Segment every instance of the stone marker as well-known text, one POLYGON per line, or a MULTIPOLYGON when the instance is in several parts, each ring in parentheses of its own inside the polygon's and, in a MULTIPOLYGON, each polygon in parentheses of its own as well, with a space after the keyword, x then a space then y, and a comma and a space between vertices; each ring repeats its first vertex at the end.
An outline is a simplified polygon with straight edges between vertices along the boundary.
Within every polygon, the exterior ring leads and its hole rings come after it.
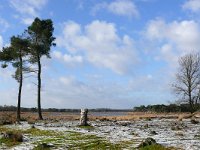
POLYGON ((88 119, 87 115, 88 113, 88 109, 81 109, 80 125, 83 126, 87 126, 88 125, 87 121, 88 119))

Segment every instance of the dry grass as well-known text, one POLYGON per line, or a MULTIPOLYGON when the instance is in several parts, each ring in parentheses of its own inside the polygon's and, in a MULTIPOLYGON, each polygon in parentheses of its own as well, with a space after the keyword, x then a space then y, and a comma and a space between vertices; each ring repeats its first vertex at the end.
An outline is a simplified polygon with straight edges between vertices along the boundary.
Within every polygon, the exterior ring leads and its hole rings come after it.
MULTIPOLYGON (((67 120, 69 121, 74 120, 76 120, 80 118, 78 117, 80 116, 69 113, 59 113, 49 112, 45 112, 43 113, 43 117, 45 120, 52 121, 67 120)), ((32 124, 38 120, 38 114, 36 113, 27 112, 23 112, 21 116, 23 117, 21 118, 23 118, 31 124, 32 124)))
POLYGON ((146 112, 130 112, 128 113, 126 114, 128 115, 120 116, 98 116, 100 117, 90 116, 89 119, 92 120, 100 120, 104 121, 109 120, 114 121, 112 120, 125 121, 131 121, 144 119, 145 120, 150 120, 155 118, 160 119, 181 119, 179 118, 186 119, 191 118, 193 117, 198 118, 200 117, 200 113, 190 114, 192 113, 162 113, 146 112))
POLYGON ((0 125, 12 124, 16 122, 16 116, 14 112, 0 112, 0 125))
MULTIPOLYGON (((162 118, 169 119, 177 119, 180 121, 183 119, 187 119, 193 117, 197 118, 200 117, 200 113, 196 113, 192 115, 189 113, 162 113, 142 112, 130 112, 126 114, 128 115, 120 116, 95 116, 89 115, 89 120, 111 121, 131 121, 144 119, 146 120, 150 120, 155 118, 162 119, 162 118)), ((80 115, 76 113, 60 112, 62 113, 52 112, 43 112, 43 117, 45 120, 54 121, 64 120, 68 121, 79 120, 80 116, 80 115)), ((5 124, 11 122, 9 123, 14 123, 16 120, 16 113, 14 112, 0 112, 0 124, 5 124)), ((33 112, 22 112, 21 115, 22 120, 27 121, 31 124, 33 124, 38 120, 38 116, 36 112, 32 113, 33 112)))

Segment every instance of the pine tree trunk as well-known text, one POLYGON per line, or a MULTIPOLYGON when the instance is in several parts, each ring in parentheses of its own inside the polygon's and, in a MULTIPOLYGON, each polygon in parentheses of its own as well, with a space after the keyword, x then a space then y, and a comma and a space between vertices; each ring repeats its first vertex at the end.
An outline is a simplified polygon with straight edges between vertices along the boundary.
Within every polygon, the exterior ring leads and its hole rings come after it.
POLYGON ((20 116, 21 112, 21 95, 22 89, 23 79, 23 75, 22 66, 23 68, 22 63, 22 58, 20 55, 20 77, 19 86, 18 97, 17 112, 17 121, 19 122, 21 118, 21 114, 20 116))
POLYGON ((39 119, 38 117, 39 120, 43 120, 41 108, 41 64, 39 54, 38 57, 38 115, 39 119))

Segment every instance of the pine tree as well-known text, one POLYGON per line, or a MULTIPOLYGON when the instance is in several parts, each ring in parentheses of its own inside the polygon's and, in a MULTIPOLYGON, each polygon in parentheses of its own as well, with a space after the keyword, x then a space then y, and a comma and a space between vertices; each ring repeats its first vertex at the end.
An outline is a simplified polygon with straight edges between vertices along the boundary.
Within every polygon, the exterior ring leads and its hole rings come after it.
POLYGON ((19 122, 21 118, 20 115, 21 109, 20 111, 21 105, 21 97, 23 82, 23 72, 26 71, 27 71, 27 69, 24 64, 25 64, 25 60, 23 60, 28 54, 28 47, 29 43, 27 39, 23 39, 22 37, 18 36, 13 36, 12 38, 11 36, 11 41, 10 46, 6 47, 4 47, 2 51, 0 53, 0 61, 3 61, 2 68, 6 68, 8 65, 8 63, 12 64, 13 67, 16 68, 15 74, 13 76, 17 81, 19 84, 18 94, 17 111, 17 121, 19 122))
POLYGON ((37 74, 38 84, 37 83, 38 88, 38 92, 37 96, 38 96, 37 100, 38 106, 38 116, 41 121, 43 119, 41 109, 41 85, 42 85, 41 81, 41 77, 42 69, 41 60, 42 56, 47 56, 47 58, 50 58, 50 54, 51 46, 55 46, 55 43, 53 43, 55 39, 53 36, 54 27, 53 29, 53 23, 51 19, 41 20, 39 18, 35 18, 34 22, 29 26, 27 32, 29 37, 30 45, 30 52, 31 56, 30 58, 30 62, 34 64, 37 64, 37 70, 38 70, 37 74))

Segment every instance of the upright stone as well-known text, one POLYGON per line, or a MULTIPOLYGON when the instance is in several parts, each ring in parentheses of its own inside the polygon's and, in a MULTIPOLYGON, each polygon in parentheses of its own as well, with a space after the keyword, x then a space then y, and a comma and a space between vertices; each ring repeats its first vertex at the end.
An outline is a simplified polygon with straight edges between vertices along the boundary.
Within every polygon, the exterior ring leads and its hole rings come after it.
POLYGON ((89 124, 87 123, 88 119, 87 115, 88 113, 88 109, 81 109, 80 125, 82 126, 86 126, 89 124))

